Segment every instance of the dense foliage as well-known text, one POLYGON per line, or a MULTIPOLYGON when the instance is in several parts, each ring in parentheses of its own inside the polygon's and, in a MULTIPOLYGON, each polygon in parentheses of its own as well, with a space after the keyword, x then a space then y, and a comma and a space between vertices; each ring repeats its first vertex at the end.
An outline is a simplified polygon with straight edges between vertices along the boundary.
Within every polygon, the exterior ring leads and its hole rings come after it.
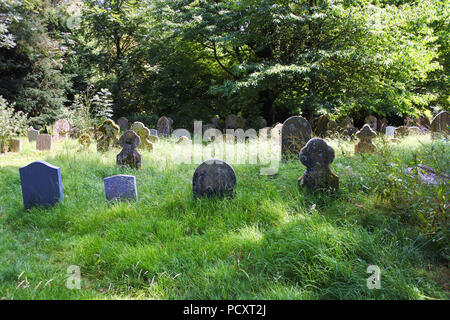
POLYGON ((178 125, 188 125, 194 119, 208 121, 214 114, 223 118, 232 112, 254 120, 260 114, 271 124, 282 121, 292 114, 301 114, 309 119, 320 114, 349 115, 358 120, 370 114, 396 119, 400 116, 430 114, 449 107, 448 58, 448 23, 450 4, 448 0, 401 1, 373 0, 296 0, 228 0, 224 1, 198 0, 109 0, 57 1, 42 0, 18 1, 2 0, 0 32, 0 94, 27 113, 40 125, 54 119, 88 87, 107 88, 112 94, 114 117, 126 116, 153 122, 161 115, 171 116, 178 125))

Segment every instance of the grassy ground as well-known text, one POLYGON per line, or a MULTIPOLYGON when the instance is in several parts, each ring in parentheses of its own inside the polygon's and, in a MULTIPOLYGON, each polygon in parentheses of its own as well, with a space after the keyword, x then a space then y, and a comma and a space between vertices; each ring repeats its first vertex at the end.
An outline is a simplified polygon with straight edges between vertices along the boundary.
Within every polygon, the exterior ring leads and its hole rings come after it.
MULTIPOLYGON (((331 168, 340 176, 340 191, 336 194, 309 193, 297 188, 297 180, 305 168, 299 161, 283 162, 275 178, 259 175, 261 164, 233 165, 237 175, 237 192, 234 199, 192 199, 192 177, 197 164, 177 164, 177 158, 189 159, 192 154, 166 141, 157 144, 153 153, 143 152, 143 170, 117 169, 115 163, 116 149, 104 154, 97 153, 92 145, 90 151, 77 152, 77 141, 71 141, 55 144, 52 152, 37 152, 34 145, 24 140, 21 154, 0 154, 0 298, 15 299, 448 299, 448 188, 443 184, 435 186, 422 185, 417 179, 404 174, 405 167, 422 163, 449 173, 449 142, 432 140, 427 136, 407 138, 395 144, 377 139, 378 153, 373 155, 353 155, 353 142, 336 139, 328 142, 335 148, 336 158, 331 168), (61 168, 65 202, 49 209, 34 208, 27 212, 23 208, 18 168, 36 160, 44 160, 61 168), (140 200, 130 203, 106 203, 102 178, 121 173, 136 175, 140 200), (66 288, 67 269, 71 264, 81 267, 81 290, 66 288), (368 265, 377 265, 381 270, 381 289, 368 290, 366 283, 368 265)), ((251 143, 237 147, 238 153, 253 147, 251 143)), ((264 152, 271 152, 267 145, 264 152)))

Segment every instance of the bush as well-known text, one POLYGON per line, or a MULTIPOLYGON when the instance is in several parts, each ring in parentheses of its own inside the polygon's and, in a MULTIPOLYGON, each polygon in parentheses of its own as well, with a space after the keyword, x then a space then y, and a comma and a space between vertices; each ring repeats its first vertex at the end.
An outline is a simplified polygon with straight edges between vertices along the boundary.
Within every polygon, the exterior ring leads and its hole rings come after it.
POLYGON ((27 115, 21 111, 15 112, 13 107, 9 107, 7 101, 0 95, 0 148, 2 152, 5 152, 8 145, 8 141, 12 138, 20 135, 25 134, 26 130, 27 122, 27 115))

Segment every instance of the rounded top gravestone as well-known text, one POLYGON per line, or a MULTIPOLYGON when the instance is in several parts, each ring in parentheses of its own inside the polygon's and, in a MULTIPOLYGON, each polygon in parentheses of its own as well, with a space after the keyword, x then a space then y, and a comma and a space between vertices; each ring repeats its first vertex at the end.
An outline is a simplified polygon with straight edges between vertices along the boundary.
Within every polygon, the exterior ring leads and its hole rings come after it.
POLYGON ((61 119, 56 121, 53 127, 54 140, 58 141, 61 140, 65 140, 68 133, 69 133, 70 129, 70 123, 65 119, 61 119))
POLYGON ((157 127, 158 135, 164 137, 168 137, 170 134, 172 126, 173 120, 164 116, 160 118, 157 123, 157 127))
POLYGON ((122 117, 117 120, 117 126, 118 124, 121 130, 121 131, 125 131, 128 130, 128 119, 124 117, 122 117))
POLYGON ((282 150, 282 154, 284 157, 288 157, 292 155, 297 155, 301 149, 311 138, 312 131, 310 123, 304 118, 299 116, 294 116, 287 119, 283 124, 281 130, 282 150))
POLYGON ((37 130, 32 127, 30 127, 27 132, 27 134, 29 142, 35 142, 37 137, 39 134, 39 130, 37 130))
POLYGON ((442 111, 434 117, 431 123, 431 130, 432 134, 440 133, 449 134, 450 132, 450 127, 449 129, 450 123, 450 113, 447 111, 442 111))
POLYGON ((373 131, 376 131, 377 129, 377 122, 378 122, 376 117, 372 115, 368 116, 365 119, 366 124, 368 124, 373 131))
POLYGON ((137 121, 135 122, 131 125, 130 130, 135 131, 133 132, 138 132, 140 129, 145 128, 145 125, 141 122, 137 121))
POLYGON ((189 140, 191 137, 191 135, 189 131, 185 129, 181 128, 182 129, 177 129, 173 131, 172 135, 177 139, 183 136, 188 138, 189 140))
POLYGON ((236 175, 232 167, 223 160, 215 159, 211 159, 205 161, 196 168, 193 177, 193 191, 194 197, 208 197, 212 196, 225 197, 232 197, 234 194, 236 186, 236 175))

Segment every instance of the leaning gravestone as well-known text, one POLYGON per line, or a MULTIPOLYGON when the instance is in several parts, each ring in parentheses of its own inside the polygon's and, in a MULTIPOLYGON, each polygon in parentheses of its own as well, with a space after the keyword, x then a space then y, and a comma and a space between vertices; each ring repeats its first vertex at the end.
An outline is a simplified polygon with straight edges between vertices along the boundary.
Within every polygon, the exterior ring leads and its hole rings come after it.
POLYGON ((443 134, 447 135, 450 134, 450 113, 447 111, 442 111, 434 117, 431 123, 431 132, 433 137, 434 137, 438 134, 443 134))
POLYGON ((385 133, 387 137, 394 137, 395 132, 396 128, 397 127, 391 126, 387 126, 385 130, 385 133))
POLYGON ((117 175, 109 177, 104 179, 105 194, 108 201, 113 201, 117 200, 121 201, 126 200, 137 200, 137 193, 136 180, 135 176, 127 175, 117 175))
POLYGON ((21 140, 19 139, 11 139, 9 143, 9 151, 12 152, 20 152, 21 150, 21 140))
POLYGON ((372 130, 376 132, 377 130, 377 118, 374 116, 370 115, 365 118, 365 123, 369 125, 372 130))
POLYGON ((121 131, 125 131, 128 130, 128 119, 124 117, 122 117, 117 120, 117 125, 120 127, 121 131))
POLYGON ((164 116, 160 118, 157 123, 157 127, 158 135, 163 137, 167 137, 170 135, 172 123, 174 121, 164 116))
POLYGON ((70 123, 65 119, 61 119, 56 121, 53 127, 53 131, 54 137, 52 138, 56 141, 60 141, 65 140, 70 130, 70 123))
POLYGON ((19 169, 22 191, 24 205, 26 209, 28 209, 34 206, 48 206, 56 204, 59 201, 64 202, 63 191, 60 168, 52 165, 44 161, 37 161, 19 169))
POLYGON ((313 138, 307 142, 307 144, 301 150, 299 154, 300 161, 306 166, 306 170, 302 176, 298 180, 298 187, 306 186, 309 189, 338 189, 339 183, 339 178, 329 167, 335 157, 335 153, 332 147, 330 147, 322 138, 313 138))
POLYGON ((231 197, 234 195, 236 184, 236 175, 232 167, 224 161, 217 159, 211 159, 205 161, 197 167, 194 173, 193 180, 193 191, 194 197, 201 197, 205 196, 208 197, 212 196, 225 197, 231 197))
POLYGON ((48 134, 39 134, 36 139, 36 149, 40 151, 47 151, 51 150, 52 146, 52 137, 48 134))
POLYGON ((301 149, 311 138, 311 127, 309 122, 305 118, 298 116, 294 116, 289 118, 283 123, 281 131, 282 149, 282 155, 285 157, 289 157, 293 155, 293 154, 297 155, 301 149))
POLYGON ((34 129, 33 127, 30 127, 27 132, 28 140, 30 142, 35 142, 37 137, 39 134, 39 130, 34 129))
POLYGON ((376 151, 376 146, 372 143, 372 139, 375 135, 376 137, 376 132, 370 128, 369 124, 365 124, 361 130, 360 130, 356 133, 356 137, 360 140, 355 146, 355 153, 372 153, 376 151))
POLYGON ((141 155, 138 153, 137 148, 140 145, 141 141, 140 137, 135 132, 131 130, 127 130, 119 139, 119 145, 123 148, 121 152, 117 155, 116 162, 118 167, 124 166, 128 166, 132 168, 139 169, 141 168, 141 155))

